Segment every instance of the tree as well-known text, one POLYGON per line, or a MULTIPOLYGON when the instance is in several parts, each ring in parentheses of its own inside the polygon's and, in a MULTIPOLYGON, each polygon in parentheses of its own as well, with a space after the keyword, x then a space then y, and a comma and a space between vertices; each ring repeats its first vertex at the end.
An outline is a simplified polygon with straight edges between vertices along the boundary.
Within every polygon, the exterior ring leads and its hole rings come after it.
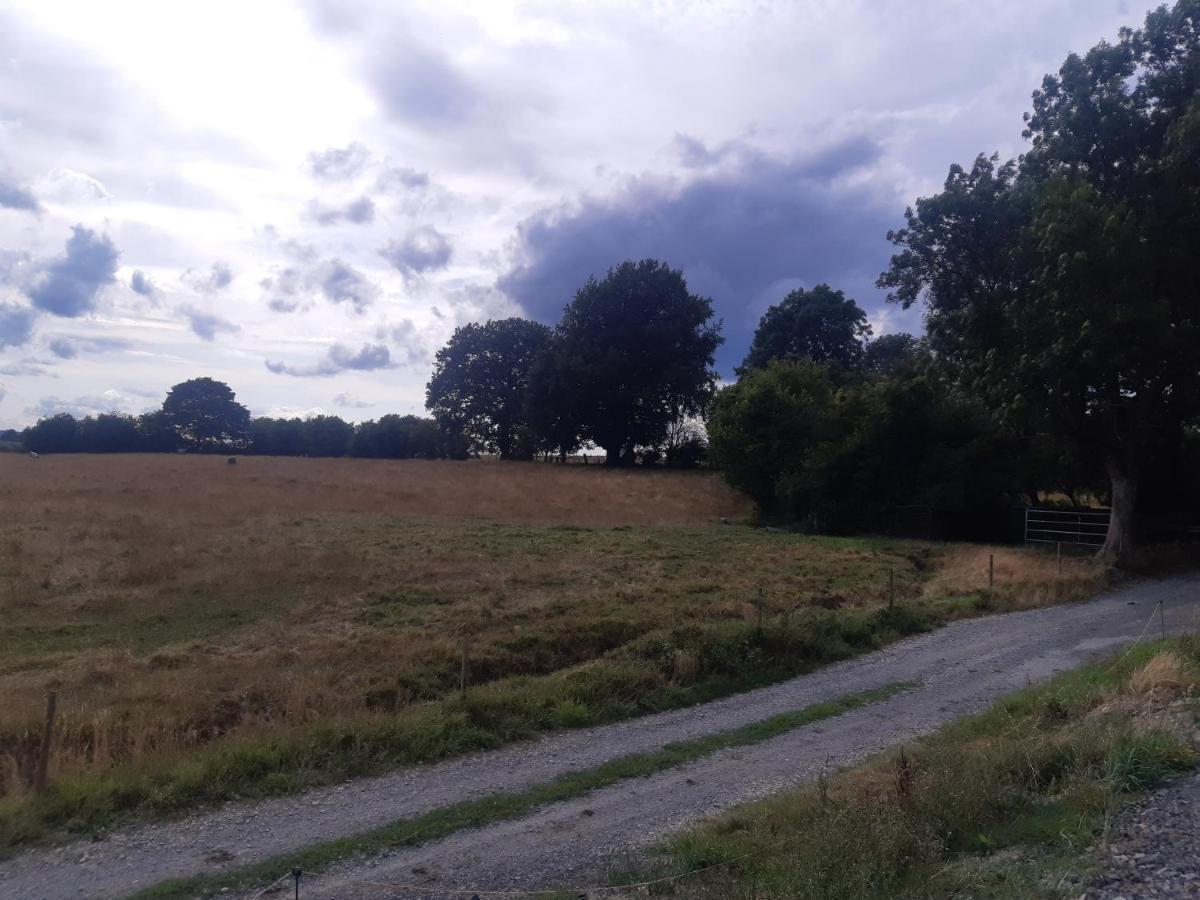
POLYGON ((826 370, 809 359, 772 361, 764 368, 750 370, 734 384, 721 390, 715 397, 708 418, 709 448, 713 465, 722 470, 728 483, 748 494, 764 517, 781 516, 813 524, 814 496, 813 461, 819 456, 821 447, 832 436, 834 388, 826 370))
POLYGON ((550 331, 545 325, 518 318, 466 324, 456 330, 445 347, 437 352, 432 378, 428 384, 426 406, 444 428, 452 424, 480 451, 498 453, 502 459, 510 458, 518 429, 525 425, 526 393, 531 365, 550 340, 550 331))
POLYGON ((433 459, 442 457, 441 433, 435 420, 415 416, 390 414, 382 417, 377 421, 364 422, 356 426, 351 444, 351 455, 358 457, 405 459, 420 458, 433 459))
POLYGON ((919 201, 892 239, 901 249, 879 281, 904 305, 925 301, 931 343, 1011 418, 1066 437, 1101 460, 1108 473, 1113 514, 1101 557, 1118 559, 1132 549, 1132 519, 1148 450, 1200 415, 1200 314, 1194 260, 1200 230, 1200 0, 1181 0, 1151 13, 1141 30, 1124 29, 1117 44, 1099 44, 1082 57, 1072 54, 1035 94, 1026 132, 1032 148, 1019 164, 979 158, 970 172, 954 166, 942 194, 919 201))
POLYGON ((243 447, 248 440, 249 412, 246 407, 236 402, 235 394, 226 384, 207 377, 201 377, 177 384, 169 390, 162 406, 164 422, 183 446, 189 449, 220 451, 243 447))
POLYGON ((715 390, 714 354, 721 341, 719 322, 713 323, 712 301, 689 292, 682 273, 659 261, 625 262, 609 271, 602 281, 591 277, 568 305, 556 331, 558 354, 557 377, 578 413, 581 436, 607 450, 607 465, 631 465, 638 446, 653 446, 661 441, 670 422, 679 414, 700 414, 715 390))
POLYGON ((862 357, 861 368, 864 375, 873 378, 886 377, 914 369, 919 363, 925 354, 922 342, 912 335, 905 333, 885 334, 867 343, 862 357))
POLYGON ((30 451, 40 453, 70 453, 79 451, 79 422, 69 413, 60 413, 53 416, 39 419, 36 424, 25 429, 23 433, 23 447, 30 451))
POLYGON ((853 300, 826 284, 819 284, 812 290, 793 290, 780 303, 769 308, 760 321, 747 356, 737 371, 739 375, 752 369, 765 367, 771 360, 806 358, 820 364, 828 364, 848 370, 856 368, 862 359, 865 339, 872 333, 865 314, 853 300))
POLYGON ((580 400, 571 377, 571 367, 559 340, 553 337, 551 342, 538 357, 531 367, 526 397, 526 418, 535 443, 534 452, 556 453, 562 462, 583 444, 582 431, 583 412, 580 406, 580 400))
POLYGON ((79 443, 82 452, 97 453, 127 453, 140 449, 141 443, 136 420, 130 416, 114 413, 104 413, 94 417, 90 416, 79 422, 79 443))
POLYGON ((354 431, 353 426, 336 416, 317 415, 303 421, 303 453, 308 456, 317 457, 341 457, 347 454, 354 431))

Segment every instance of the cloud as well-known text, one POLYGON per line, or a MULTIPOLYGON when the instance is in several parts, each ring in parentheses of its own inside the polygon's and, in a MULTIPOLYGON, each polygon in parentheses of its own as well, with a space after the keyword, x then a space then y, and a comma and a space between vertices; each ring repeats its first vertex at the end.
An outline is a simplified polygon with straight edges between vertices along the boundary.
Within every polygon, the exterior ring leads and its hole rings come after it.
POLYGON ((323 264, 320 279, 320 288, 326 298, 337 303, 347 302, 360 314, 375 299, 379 292, 378 287, 350 265, 339 259, 334 259, 323 264))
POLYGON ((330 148, 322 152, 309 154, 309 168, 314 177, 324 181, 342 181, 350 179, 360 174, 370 161, 370 152, 362 143, 354 142, 342 148, 330 148))
POLYGON ((68 400, 52 396, 43 397, 34 405, 26 407, 24 411, 26 415, 38 418, 44 418, 63 413, 67 413, 76 417, 84 417, 101 413, 143 411, 148 406, 120 391, 113 389, 109 389, 98 395, 87 395, 68 400))
POLYGON ((68 340, 60 338, 55 338, 50 341, 48 345, 49 349, 54 355, 64 359, 74 358, 78 352, 74 345, 68 340))
POLYGON ((197 271, 193 269, 186 270, 181 277, 181 281, 198 293, 209 295, 218 293, 230 285, 234 277, 234 273, 228 264, 219 261, 212 264, 208 271, 197 271))
POLYGON ((316 223, 323 226, 330 226, 344 221, 353 224, 368 224, 375 220, 375 205, 371 198, 364 195, 342 206, 327 206, 314 199, 309 205, 309 214, 316 223))
POLYGON ((46 363, 33 358, 26 358, 0 367, 0 375, 13 376, 39 376, 48 374, 46 363))
POLYGON ((573 205, 546 210, 520 224, 518 235, 519 261, 498 279, 497 286, 534 318, 552 324, 589 276, 602 277, 611 267, 627 259, 656 258, 684 271, 691 291, 713 298, 717 317, 723 319, 727 342, 718 355, 718 366, 727 371, 738 363, 761 313, 793 287, 827 281, 846 290, 860 301, 883 303, 873 286, 875 274, 885 266, 890 251, 885 236, 900 206, 890 192, 865 183, 844 183, 841 177, 861 167, 879 152, 865 139, 855 139, 803 158, 775 157, 743 144, 725 149, 723 165, 679 183, 648 177, 633 179, 608 199, 583 198, 573 205))
POLYGON ((407 277, 412 277, 426 272, 444 268, 452 256, 453 248, 449 238, 432 226, 427 225, 409 232, 402 240, 392 240, 380 250, 380 254, 399 271, 407 277))
POLYGON ((30 308, 9 303, 0 303, 0 349, 9 346, 19 346, 28 342, 32 336, 33 326, 37 314, 30 308))
POLYGON ((131 290, 138 294, 149 298, 153 298, 157 296, 157 288, 153 281, 146 273, 139 269, 133 272, 130 279, 130 285, 131 290))
POLYGON ((344 392, 335 396, 332 402, 337 406, 342 408, 361 409, 373 407, 375 404, 363 401, 353 394, 344 392))
POLYGON ((0 208, 4 208, 37 212, 41 210, 41 206, 34 195, 28 190, 16 185, 0 181, 0 208))
POLYGON ((378 48, 368 68, 368 78, 385 110, 398 120, 407 124, 436 129, 458 125, 477 116, 487 109, 483 93, 443 55, 434 49, 409 41, 404 41, 404 46, 388 48, 384 45, 378 48))
POLYGON ((430 183, 430 177, 428 173, 422 172, 410 167, 395 166, 386 168, 379 176, 376 182, 377 188, 382 191, 390 193, 398 193, 426 188, 430 183))
POLYGON ((357 314, 362 312, 380 295, 379 287, 351 265, 338 258, 316 261, 305 256, 302 263, 275 269, 272 274, 260 282, 269 308, 276 312, 289 313, 307 307, 306 299, 316 292, 333 303, 348 303, 357 314))
POLYGON ((86 173, 67 168, 56 168, 44 174, 36 180, 34 186, 37 194, 46 201, 71 206, 76 206, 107 202, 113 199, 106 187, 101 181, 86 173))
POLYGON ((40 265, 32 286, 26 292, 35 307, 55 315, 66 317, 78 317, 95 309, 101 289, 115 281, 119 253, 109 238, 77 224, 67 242, 64 255, 40 265))
POLYGON ((218 333, 234 333, 240 331, 239 326, 213 313, 189 306, 184 306, 180 311, 188 318, 191 329, 196 335, 206 341, 212 342, 218 333))
POLYGON ((63 359, 70 359, 76 357, 80 352, 91 353, 104 353, 124 349, 129 346, 129 342, 120 338, 104 337, 56 336, 49 340, 47 347, 56 356, 63 359))
POLYGON ((334 344, 327 353, 326 357, 312 366, 302 367, 289 366, 282 362, 266 361, 266 368, 273 373, 301 377, 325 377, 334 375, 346 370, 371 371, 394 367, 387 346, 382 344, 363 344, 358 351, 341 344, 334 344))

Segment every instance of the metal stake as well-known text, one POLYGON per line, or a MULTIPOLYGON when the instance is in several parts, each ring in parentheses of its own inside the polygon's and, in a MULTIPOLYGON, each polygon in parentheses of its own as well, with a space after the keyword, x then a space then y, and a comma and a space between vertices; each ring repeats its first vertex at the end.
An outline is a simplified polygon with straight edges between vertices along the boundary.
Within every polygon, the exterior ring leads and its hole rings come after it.
POLYGON ((52 740, 52 735, 57 703, 57 691, 48 692, 45 727, 42 737, 37 769, 35 775, 35 789, 39 794, 46 789, 48 766, 52 740))

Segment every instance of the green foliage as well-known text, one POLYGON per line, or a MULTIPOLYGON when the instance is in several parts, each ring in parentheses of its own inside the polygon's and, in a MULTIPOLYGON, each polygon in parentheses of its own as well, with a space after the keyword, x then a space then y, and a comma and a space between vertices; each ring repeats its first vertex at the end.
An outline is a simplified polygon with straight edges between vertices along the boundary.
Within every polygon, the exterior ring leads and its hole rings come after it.
POLYGON ((763 368, 773 360, 802 359, 845 369, 854 369, 861 363, 864 351, 864 340, 872 333, 865 314, 853 300, 826 284, 818 284, 812 291, 800 289, 791 292, 778 304, 769 307, 761 319, 745 360, 737 371, 739 375, 756 368, 763 368))
POLYGON ((1011 443, 979 404, 961 396, 929 374, 906 374, 836 386, 828 370, 807 361, 772 363, 765 369, 751 371, 718 395, 710 412, 709 431, 713 460, 730 482, 753 497, 762 515, 783 517, 816 529, 843 531, 878 528, 893 507, 920 503, 948 512, 998 504, 1016 481, 1011 443))
POLYGON ((699 414, 710 399, 715 383, 714 354, 721 341, 719 323, 712 323, 712 301, 690 293, 681 273, 658 261, 625 262, 609 271, 602 281, 591 277, 566 308, 556 331, 554 363, 548 369, 555 387, 541 390, 552 397, 570 397, 571 411, 563 420, 578 422, 580 435, 606 449, 609 465, 632 464, 636 448, 660 444, 670 424, 682 415, 699 414))
POLYGON ((1104 553, 1112 557, 1127 551, 1138 481, 1157 445, 1170 442, 1200 414, 1200 305, 1196 300, 1193 249, 1200 244, 1200 39, 1197 0, 1182 0, 1150 13, 1142 29, 1122 31, 1119 42, 1099 44, 1083 56, 1072 54, 1034 95, 1025 135, 1033 145, 1019 164, 978 157, 970 171, 953 165, 942 194, 919 200, 905 227, 889 236, 900 250, 878 282, 905 306, 924 299, 931 345, 1023 432, 1047 432, 1074 442, 1109 471, 1114 513, 1104 553))
POLYGON ((550 342, 550 329, 538 323, 517 318, 465 324, 456 330, 447 345, 437 352, 432 376, 427 388, 426 406, 442 425, 462 434, 477 451, 498 453, 502 458, 511 458, 519 430, 526 425, 526 399, 531 367, 550 342))
POLYGON ((201 450, 226 450, 243 447, 247 443, 250 415, 246 407, 236 402, 234 393, 226 384, 207 377, 201 377, 177 384, 169 390, 162 406, 163 422, 185 448, 201 450))
POLYGON ((410 415, 402 416, 393 414, 383 416, 377 421, 364 422, 355 427, 349 454, 356 457, 404 459, 420 458, 435 459, 444 456, 442 434, 435 420, 410 415))

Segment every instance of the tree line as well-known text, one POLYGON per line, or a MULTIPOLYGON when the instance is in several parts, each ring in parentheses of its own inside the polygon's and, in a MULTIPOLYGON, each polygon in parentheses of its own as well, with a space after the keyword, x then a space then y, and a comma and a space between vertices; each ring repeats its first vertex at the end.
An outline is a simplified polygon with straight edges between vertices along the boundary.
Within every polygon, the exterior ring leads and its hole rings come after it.
POLYGON ((19 434, 24 449, 40 453, 236 452, 283 456, 392 458, 396 459, 466 457, 466 448, 442 431, 434 420, 411 415, 384 415, 378 419, 354 424, 335 416, 320 415, 307 418, 252 417, 228 385, 210 378, 196 378, 171 387, 160 409, 136 417, 117 413, 105 413, 78 418, 66 412, 43 418, 19 434))

